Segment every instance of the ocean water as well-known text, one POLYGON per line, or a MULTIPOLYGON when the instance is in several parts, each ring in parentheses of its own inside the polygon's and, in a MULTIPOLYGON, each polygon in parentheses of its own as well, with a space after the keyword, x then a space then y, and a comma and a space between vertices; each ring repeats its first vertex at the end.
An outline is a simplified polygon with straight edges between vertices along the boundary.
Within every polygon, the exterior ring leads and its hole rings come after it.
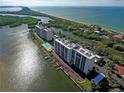
POLYGON ((31 7, 31 9, 44 13, 48 13, 47 14, 55 16, 64 18, 69 19, 83 23, 93 24, 97 24, 102 26, 103 27, 110 29, 112 29, 116 31, 119 31, 124 32, 124 7, 31 7))

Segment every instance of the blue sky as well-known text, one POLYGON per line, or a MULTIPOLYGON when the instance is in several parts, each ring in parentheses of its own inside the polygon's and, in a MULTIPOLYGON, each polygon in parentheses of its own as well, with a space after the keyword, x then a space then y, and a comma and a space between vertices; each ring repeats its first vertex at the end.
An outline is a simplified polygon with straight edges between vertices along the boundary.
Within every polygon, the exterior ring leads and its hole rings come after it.
POLYGON ((9 5, 13 5, 18 6, 16 5, 31 6, 124 6, 124 0, 0 0, 0 6, 9 5))

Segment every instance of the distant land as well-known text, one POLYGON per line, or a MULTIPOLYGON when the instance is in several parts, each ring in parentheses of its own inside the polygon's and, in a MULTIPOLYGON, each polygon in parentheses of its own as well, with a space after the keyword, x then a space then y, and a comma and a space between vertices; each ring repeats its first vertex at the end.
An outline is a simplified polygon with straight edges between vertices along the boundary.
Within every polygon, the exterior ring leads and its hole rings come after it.
MULTIPOLYGON (((123 27, 124 21, 124 17, 123 19, 124 13, 124 7, 30 7, 32 10, 30 10, 30 13, 29 10, 29 8, 25 7, 25 8, 22 6, 0 6, 0 8, 15 7, 22 7, 24 10, 16 12, 16 14, 23 14, 27 15, 31 14, 35 16, 39 16, 42 15, 46 16, 50 16, 54 17, 55 16, 61 18, 68 19, 82 23, 89 24, 95 24, 100 25, 104 28, 111 29, 118 32, 118 31, 120 32, 124 32, 124 25, 123 27), (33 10, 36 10, 34 11, 33 10), (24 11, 26 12, 23 12, 24 11), (33 11, 33 12, 33 14, 32 12, 33 11)), ((11 13, 9 12, 0 12, 1 13, 11 13)), ((13 13, 14 15, 14 12, 13 13)))
POLYGON ((31 9, 47 14, 52 15, 58 17, 64 18, 76 21, 83 23, 94 24, 100 25, 105 28, 112 29, 116 31, 119 31, 124 32, 124 25, 123 27, 124 21, 124 7, 43 7, 37 6, 39 7, 30 7, 31 9))

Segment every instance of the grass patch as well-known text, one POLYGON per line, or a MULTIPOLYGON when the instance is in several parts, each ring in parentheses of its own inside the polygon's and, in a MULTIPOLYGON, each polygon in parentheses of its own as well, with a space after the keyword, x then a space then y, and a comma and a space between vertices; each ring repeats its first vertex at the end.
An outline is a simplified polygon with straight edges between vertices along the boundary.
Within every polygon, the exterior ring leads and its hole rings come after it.
POLYGON ((88 80, 85 79, 85 80, 79 83, 82 88, 86 91, 92 91, 92 83, 88 80))

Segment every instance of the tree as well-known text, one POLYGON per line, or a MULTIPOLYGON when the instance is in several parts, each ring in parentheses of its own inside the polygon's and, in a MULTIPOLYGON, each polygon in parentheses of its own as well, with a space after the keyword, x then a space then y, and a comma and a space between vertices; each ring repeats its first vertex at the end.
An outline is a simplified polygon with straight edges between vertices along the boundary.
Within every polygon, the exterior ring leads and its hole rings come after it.
POLYGON ((89 92, 92 91, 92 82, 88 80, 85 79, 85 80, 80 83, 81 87, 85 90, 89 92))
POLYGON ((107 44, 107 47, 111 47, 112 48, 114 44, 115 43, 111 42, 107 44))
POLYGON ((120 44, 116 44, 112 47, 115 49, 119 51, 124 51, 124 45, 120 44))

